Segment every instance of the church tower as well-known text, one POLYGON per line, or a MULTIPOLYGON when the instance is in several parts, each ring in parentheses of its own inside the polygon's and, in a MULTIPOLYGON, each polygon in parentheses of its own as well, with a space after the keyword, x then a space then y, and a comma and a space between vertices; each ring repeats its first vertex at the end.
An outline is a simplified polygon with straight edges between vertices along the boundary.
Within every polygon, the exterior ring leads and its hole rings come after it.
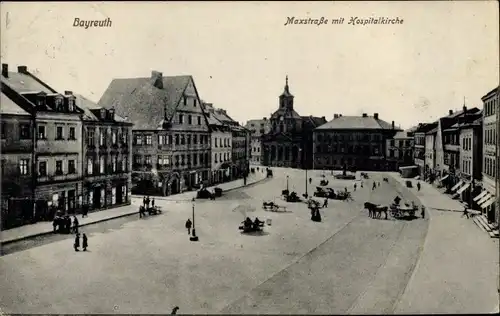
POLYGON ((293 110, 293 102, 294 96, 290 93, 289 89, 288 80, 288 76, 286 76, 286 81, 283 93, 280 95, 279 99, 280 107, 278 108, 282 109, 293 110))

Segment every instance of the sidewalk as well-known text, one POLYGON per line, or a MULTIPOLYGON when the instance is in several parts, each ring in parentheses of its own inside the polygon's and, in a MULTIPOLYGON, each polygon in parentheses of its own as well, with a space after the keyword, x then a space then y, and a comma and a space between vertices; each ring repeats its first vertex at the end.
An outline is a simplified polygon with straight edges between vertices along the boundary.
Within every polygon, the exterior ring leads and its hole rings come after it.
MULTIPOLYGON (((422 253, 411 278, 394 312, 398 314, 469 313, 491 313, 498 305, 498 294, 497 290, 498 276, 498 242, 491 238, 477 227, 472 220, 461 217, 461 213, 439 211, 444 210, 454 211, 463 209, 462 204, 441 193, 430 184, 420 181, 421 187, 420 192, 415 188, 406 188, 419 198, 421 202, 426 208, 430 220, 428 233, 424 244, 422 253)), ((400 182, 405 188, 405 180, 398 175, 391 175, 392 180, 400 182)))
MULTIPOLYGON (((0 232, 0 239, 2 245, 11 243, 39 236, 48 235, 53 233, 52 222, 40 222, 11 229, 0 232)), ((137 205, 130 205, 89 213, 88 217, 82 218, 78 214, 79 227, 131 215, 138 213, 137 205)), ((155 199, 161 199, 173 201, 183 201, 190 200, 197 195, 195 191, 193 191, 183 193, 166 197, 155 197, 155 199)), ((236 189, 244 186, 242 178, 237 180, 217 185, 225 191, 236 189)), ((261 181, 265 179, 264 175, 257 174, 247 177, 247 186, 261 181)), ((138 198, 142 199, 142 196, 136 196, 132 195, 131 198, 138 198)))

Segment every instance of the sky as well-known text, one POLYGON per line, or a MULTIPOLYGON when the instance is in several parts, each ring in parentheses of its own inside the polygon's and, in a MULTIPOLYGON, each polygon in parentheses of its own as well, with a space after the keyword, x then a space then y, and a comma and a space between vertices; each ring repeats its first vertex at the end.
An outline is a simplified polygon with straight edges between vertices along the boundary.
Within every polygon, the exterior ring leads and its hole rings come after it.
POLYGON ((295 110, 301 115, 324 116, 329 122, 335 114, 354 115, 379 113, 379 118, 406 128, 444 116, 451 109, 459 110, 464 105, 482 107, 481 97, 499 84, 499 18, 497 1, 418 2, 296 2, 107 2, 1 3, 1 60, 13 69, 22 64, 58 91, 71 90, 97 102, 113 78, 149 77, 154 69, 166 75, 192 75, 201 98, 217 107, 226 109, 231 116, 240 123, 269 116, 278 108, 278 98, 284 89, 285 75, 289 77, 290 92, 295 96, 295 110), (404 23, 395 25, 348 25, 351 17, 367 18, 374 17, 400 18, 404 23), (285 24, 289 16, 298 19, 345 19, 343 24, 285 24), (111 27, 87 28, 73 26, 76 17, 82 20, 111 20, 111 27))

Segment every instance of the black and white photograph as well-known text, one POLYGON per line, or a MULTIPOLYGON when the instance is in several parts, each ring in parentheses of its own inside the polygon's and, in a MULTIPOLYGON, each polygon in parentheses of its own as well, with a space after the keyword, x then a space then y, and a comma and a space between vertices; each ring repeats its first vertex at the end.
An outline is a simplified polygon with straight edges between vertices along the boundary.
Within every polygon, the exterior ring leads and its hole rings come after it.
POLYGON ((24 2, 4 1, 0 4, 1 84, 0 314, 213 314, 325 314, 499 314, 500 266, 500 108, 499 1, 254 1, 24 2))

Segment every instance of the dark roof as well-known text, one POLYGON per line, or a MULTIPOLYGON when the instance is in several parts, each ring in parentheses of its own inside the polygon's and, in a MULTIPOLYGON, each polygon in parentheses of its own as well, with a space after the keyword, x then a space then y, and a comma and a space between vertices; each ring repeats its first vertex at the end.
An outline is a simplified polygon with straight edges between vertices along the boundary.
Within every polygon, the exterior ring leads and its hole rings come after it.
POLYGON ((271 119, 275 119, 281 116, 282 116, 285 118, 287 118, 300 119, 301 117, 294 109, 290 109, 285 107, 280 108, 274 112, 271 116, 271 119))
POLYGON ((432 129, 429 131, 425 133, 428 134, 430 135, 431 134, 436 134, 438 131, 438 127, 436 127, 432 129))
POLYGON ((435 128, 437 129, 438 125, 438 121, 434 121, 436 122, 428 123, 423 123, 419 124, 414 132, 415 133, 426 133, 435 128))
POLYGON ((2 92, 1 94, 0 105, 0 113, 6 115, 4 114, 19 115, 30 115, 30 114, 19 106, 12 100, 6 95, 2 92))
MULTIPOLYGON (((83 120, 94 121, 100 121, 100 119, 90 110, 98 110, 103 108, 104 107, 98 105, 92 101, 79 94, 74 94, 75 98, 75 105, 80 108, 84 111, 83 116, 82 115, 83 120)), ((116 114, 114 116, 115 121, 124 123, 129 121, 126 120, 122 117, 116 114)))
POLYGON ((393 138, 394 139, 407 139, 412 138, 414 137, 410 134, 413 132, 407 130, 405 131, 400 131, 395 134, 393 138))
POLYGON ((108 109, 114 107, 117 114, 122 117, 127 117, 130 121, 134 122, 134 129, 160 129, 165 120, 170 121, 175 113, 180 100, 189 82, 193 80, 191 76, 187 75, 185 76, 162 76, 163 89, 156 88, 152 83, 151 78, 141 78, 113 79, 105 92, 99 101, 98 104, 108 109))
MULTIPOLYGON (((375 118, 371 116, 362 117, 364 116, 340 116, 317 128, 317 130, 343 129, 359 129, 382 130, 392 130, 392 124, 385 121, 375 118)), ((396 130, 401 130, 399 129, 396 128, 396 130)))
POLYGON ((4 77, 2 74, 1 80, 6 83, 14 90, 18 93, 31 92, 44 92, 48 94, 57 93, 56 91, 44 84, 37 78, 30 73, 8 72, 8 77, 4 77))
POLYGON ((472 114, 477 113, 481 111, 479 108, 475 107, 472 108, 468 109, 470 108, 461 109, 460 111, 456 111, 451 114, 450 114, 446 116, 441 118, 455 118, 460 116, 464 114, 464 113, 468 113, 472 114))
POLYGON ((327 123, 327 121, 325 117, 306 116, 302 116, 301 119, 309 121, 312 125, 314 127, 318 127, 326 123, 327 123))
POLYGON ((497 86, 482 97, 481 100, 487 99, 489 97, 497 93, 498 92, 498 88, 500 87, 497 86))

